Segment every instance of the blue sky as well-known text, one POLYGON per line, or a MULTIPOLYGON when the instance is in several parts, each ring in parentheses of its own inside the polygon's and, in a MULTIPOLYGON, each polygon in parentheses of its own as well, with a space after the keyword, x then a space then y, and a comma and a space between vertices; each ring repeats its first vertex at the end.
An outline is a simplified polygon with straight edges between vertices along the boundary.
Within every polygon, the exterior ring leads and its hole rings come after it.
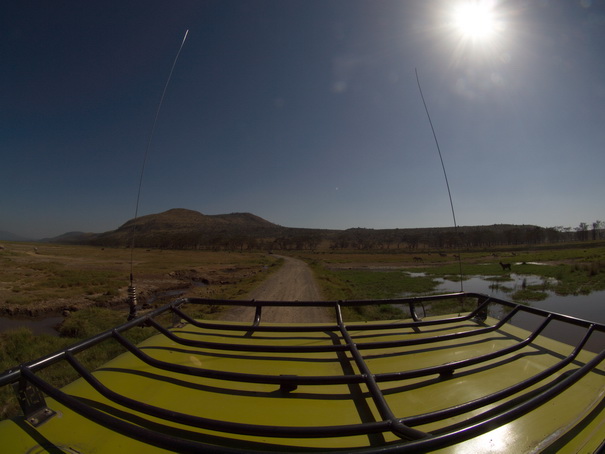
POLYGON ((2 6, 1 33, 0 229, 38 239, 74 230, 100 232, 114 229, 134 216, 139 177, 158 102, 185 31, 190 30, 165 96, 146 164, 138 215, 180 207, 211 214, 250 212, 283 226, 318 228, 394 228, 447 226, 453 223, 442 168, 416 82, 417 68, 447 169, 458 225, 505 223, 572 226, 605 218, 605 0, 489 1, 495 24, 490 36, 470 37, 453 23, 453 10, 466 1, 253 0, 183 1, 165 1, 8 1, 2 6))

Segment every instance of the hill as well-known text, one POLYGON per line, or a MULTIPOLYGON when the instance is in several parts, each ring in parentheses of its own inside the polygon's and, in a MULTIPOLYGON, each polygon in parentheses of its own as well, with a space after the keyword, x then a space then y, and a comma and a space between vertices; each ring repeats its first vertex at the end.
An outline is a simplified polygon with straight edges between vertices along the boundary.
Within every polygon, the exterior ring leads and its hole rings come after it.
POLYGON ((107 246, 126 246, 130 244, 134 232, 135 245, 142 247, 165 248, 207 248, 209 243, 219 237, 223 239, 242 238, 265 238, 277 235, 285 228, 250 213, 237 213, 214 215, 205 215, 199 212, 192 210, 177 208, 160 213, 143 216, 136 219, 131 219, 115 230, 103 233, 87 239, 85 243, 107 246))
POLYGON ((184 230, 193 229, 214 230, 227 229, 274 228, 279 226, 250 213, 237 213, 214 215, 205 215, 199 212, 192 210, 178 208, 173 209, 157 214, 153 214, 140 217, 134 220, 130 220, 117 229, 117 231, 130 231, 134 226, 138 232, 146 232, 154 230, 184 230))
POLYGON ((355 228, 344 230, 312 229, 283 227, 250 213, 237 213, 214 215, 205 215, 196 211, 178 208, 129 220, 115 230, 97 234, 77 232, 71 232, 46 241, 59 243, 82 244, 112 247, 128 247, 134 242, 135 247, 174 249, 238 250, 251 249, 298 249, 314 249, 318 248, 367 250, 386 249, 451 249, 471 247, 490 247, 500 245, 511 245, 549 243, 574 240, 569 234, 537 226, 501 224, 484 226, 449 227, 378 229, 355 228))

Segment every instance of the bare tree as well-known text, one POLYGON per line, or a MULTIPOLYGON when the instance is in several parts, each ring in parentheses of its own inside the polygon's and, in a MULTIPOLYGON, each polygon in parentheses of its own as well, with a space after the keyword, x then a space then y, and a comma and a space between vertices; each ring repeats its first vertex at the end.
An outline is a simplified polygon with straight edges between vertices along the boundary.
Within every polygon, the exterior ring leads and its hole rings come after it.
POLYGON ((593 240, 600 238, 600 231, 603 227, 603 222, 599 220, 596 221, 591 224, 593 228, 592 233, 593 240))

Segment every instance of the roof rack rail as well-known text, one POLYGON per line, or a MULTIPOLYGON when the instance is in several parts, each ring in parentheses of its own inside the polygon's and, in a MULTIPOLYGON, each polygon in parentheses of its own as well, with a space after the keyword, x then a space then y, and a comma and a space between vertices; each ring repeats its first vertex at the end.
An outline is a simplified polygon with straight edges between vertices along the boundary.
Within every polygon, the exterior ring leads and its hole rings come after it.
POLYGON ((427 451, 466 442, 535 412, 544 413, 545 404, 581 387, 600 390, 583 414, 572 416, 576 422, 594 416, 595 408, 603 412, 605 389, 604 325, 475 293, 461 292, 451 294, 387 300, 306 302, 244 301, 190 298, 179 299, 75 345, 0 374, 0 386, 12 384, 19 394, 26 422, 41 431, 58 412, 72 411, 79 418, 146 445, 183 452, 266 452, 287 447, 291 450, 320 449, 353 452, 410 452, 427 451), (323 307, 334 310, 334 322, 317 324, 262 324, 263 308, 282 306, 323 307), (201 305, 242 306, 256 309, 250 323, 198 320, 187 312, 201 305), (342 309, 385 304, 406 308, 410 318, 369 322, 345 322, 342 309), (90 373, 77 358, 77 354, 108 340, 118 341, 128 354, 90 373), (68 363, 82 379, 60 390, 39 376, 40 371, 60 361, 68 363), (544 334, 556 324, 580 331, 573 346, 554 341, 544 334), (424 304, 432 308, 451 303, 462 303, 467 309, 442 316, 417 316, 416 308, 424 304), (124 334, 138 326, 152 326, 158 333, 137 347, 124 334), (225 412, 210 409, 224 396, 229 403, 240 397, 244 404, 226 419, 225 412), (263 415, 263 403, 274 409, 277 404, 287 407, 280 416, 263 415), (172 313, 172 327, 165 327, 159 317, 172 313), (522 365, 526 369, 507 379, 502 378, 522 365), (169 388, 174 398, 159 397, 163 388, 169 388), (320 417, 320 410, 333 409, 334 414, 320 417), (519 318, 525 327, 514 326, 519 318), (312 412, 301 422, 303 412, 312 412), (461 392, 461 382, 469 387, 461 392))

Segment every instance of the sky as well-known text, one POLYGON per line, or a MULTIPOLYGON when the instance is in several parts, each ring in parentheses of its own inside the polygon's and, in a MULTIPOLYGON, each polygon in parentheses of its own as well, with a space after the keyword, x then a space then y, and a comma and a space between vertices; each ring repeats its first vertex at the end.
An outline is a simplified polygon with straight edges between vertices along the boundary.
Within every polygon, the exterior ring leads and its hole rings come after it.
POLYGON ((605 218, 605 0, 518 0, 481 2, 479 26, 469 22, 469 0, 309 0, 49 1, 9 0, 0 9, 0 44, 0 229, 30 238, 52 237, 70 231, 103 232, 117 228, 131 218, 182 207, 211 215, 245 211, 286 227, 341 229, 359 227, 375 229, 450 226, 454 223, 439 151, 443 159, 458 225, 524 224, 573 227, 605 218), (417 84, 416 70, 439 145, 435 141, 417 84), (169 75, 187 29, 187 36, 167 86, 169 75))

